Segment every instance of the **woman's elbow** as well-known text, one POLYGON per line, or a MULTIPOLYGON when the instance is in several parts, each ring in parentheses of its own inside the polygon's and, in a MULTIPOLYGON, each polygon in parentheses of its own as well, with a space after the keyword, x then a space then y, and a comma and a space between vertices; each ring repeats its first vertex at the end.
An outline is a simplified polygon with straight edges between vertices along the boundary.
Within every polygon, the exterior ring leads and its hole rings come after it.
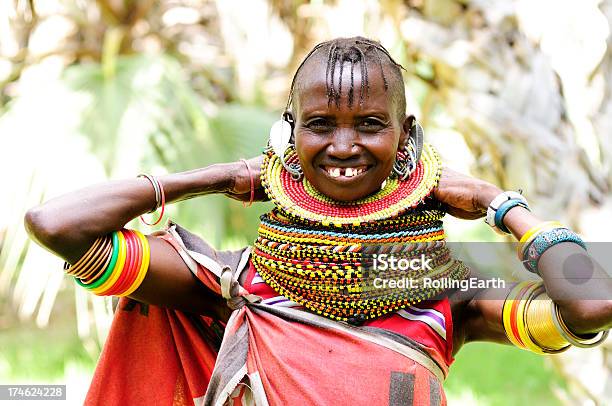
POLYGON ((50 249, 58 243, 58 238, 61 234, 57 227, 54 223, 50 215, 40 205, 32 208, 27 211, 24 218, 24 226, 31 238, 41 245, 50 249))
POLYGON ((612 326, 612 299, 602 299, 600 300, 584 300, 576 302, 559 304, 563 319, 567 326, 576 334, 587 334, 610 329, 612 326))

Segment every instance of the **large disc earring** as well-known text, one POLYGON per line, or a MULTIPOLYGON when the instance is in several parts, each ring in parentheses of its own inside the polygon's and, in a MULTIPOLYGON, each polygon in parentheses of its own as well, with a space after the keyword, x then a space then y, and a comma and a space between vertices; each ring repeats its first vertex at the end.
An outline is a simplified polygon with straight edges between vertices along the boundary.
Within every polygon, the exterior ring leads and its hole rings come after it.
POLYGON ((393 166, 393 170, 392 174, 401 180, 406 180, 416 169, 418 163, 422 152, 424 133, 423 129, 414 116, 410 116, 412 123, 409 133, 409 139, 407 144, 398 152, 393 166))
POLYGON ((295 145, 292 141, 293 135, 293 122, 290 118, 289 114, 285 112, 280 119, 272 125, 269 136, 268 145, 268 149, 271 149, 280 159, 283 166, 291 175, 294 180, 299 181, 303 175, 303 172, 298 160, 297 162, 288 163, 285 158, 288 150, 295 149, 295 145))

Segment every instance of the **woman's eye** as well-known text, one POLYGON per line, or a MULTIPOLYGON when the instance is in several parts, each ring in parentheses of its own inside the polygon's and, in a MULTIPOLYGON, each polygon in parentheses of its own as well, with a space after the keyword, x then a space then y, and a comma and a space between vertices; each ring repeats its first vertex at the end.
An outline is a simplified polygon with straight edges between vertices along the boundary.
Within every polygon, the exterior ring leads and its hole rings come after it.
POLYGON ((316 119, 307 123, 307 128, 314 131, 328 131, 332 128, 332 123, 327 120, 323 119, 316 119))
POLYGON ((371 131, 377 131, 383 128, 385 124, 378 120, 372 119, 366 119, 361 122, 359 126, 362 130, 371 131))

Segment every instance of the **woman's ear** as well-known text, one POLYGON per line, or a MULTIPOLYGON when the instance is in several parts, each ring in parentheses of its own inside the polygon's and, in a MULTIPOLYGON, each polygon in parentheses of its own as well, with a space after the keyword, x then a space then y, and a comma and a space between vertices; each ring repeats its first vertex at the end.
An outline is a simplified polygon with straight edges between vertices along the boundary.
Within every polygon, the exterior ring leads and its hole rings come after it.
POLYGON ((410 130, 412 126, 415 119, 414 115, 410 115, 405 118, 402 124, 400 137, 399 144, 399 149, 401 150, 407 145, 411 132, 410 130))

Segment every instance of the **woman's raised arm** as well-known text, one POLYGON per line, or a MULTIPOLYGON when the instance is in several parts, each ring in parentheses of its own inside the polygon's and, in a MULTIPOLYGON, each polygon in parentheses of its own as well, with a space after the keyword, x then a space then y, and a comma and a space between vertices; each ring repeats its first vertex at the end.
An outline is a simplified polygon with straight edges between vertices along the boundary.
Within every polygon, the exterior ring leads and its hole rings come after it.
MULTIPOLYGON (((120 229, 130 220, 151 210, 155 205, 155 191, 149 179, 141 178, 107 182, 81 189, 50 200, 29 210, 25 217, 26 229, 32 238, 44 247, 73 264, 89 249, 97 238, 120 229)), ((149 270, 143 283, 130 297, 146 302, 177 308, 188 311, 205 313, 210 310, 210 301, 221 303, 193 276, 174 249, 164 241, 149 237, 151 256, 149 270)), ((262 199, 259 183, 260 157, 248 160, 249 170, 243 162, 212 165, 208 167, 180 173, 165 175, 157 178, 164 190, 167 204, 210 193, 223 193, 237 200, 249 199, 252 175, 255 180, 256 198, 262 199)), ((227 313, 222 306, 216 309, 214 313, 227 313)))
MULTIPOLYGON (((547 294, 558 307, 563 320, 574 334, 586 335, 610 329, 612 325, 612 277, 583 249, 577 244, 570 242, 560 242, 545 250, 538 261, 537 270, 543 281, 547 294)), ((491 201, 503 191, 487 182, 466 176, 445 168, 435 194, 436 198, 446 205, 447 212, 457 217, 467 219, 476 219, 484 216, 491 201)), ((485 289, 478 292, 470 301, 461 316, 464 341, 493 341, 509 343, 505 335, 502 323, 502 313, 504 301, 499 298, 500 291, 495 292, 485 289)), ((543 222, 528 210, 518 205, 507 212, 502 221, 507 229, 519 240, 531 229, 543 222)))

